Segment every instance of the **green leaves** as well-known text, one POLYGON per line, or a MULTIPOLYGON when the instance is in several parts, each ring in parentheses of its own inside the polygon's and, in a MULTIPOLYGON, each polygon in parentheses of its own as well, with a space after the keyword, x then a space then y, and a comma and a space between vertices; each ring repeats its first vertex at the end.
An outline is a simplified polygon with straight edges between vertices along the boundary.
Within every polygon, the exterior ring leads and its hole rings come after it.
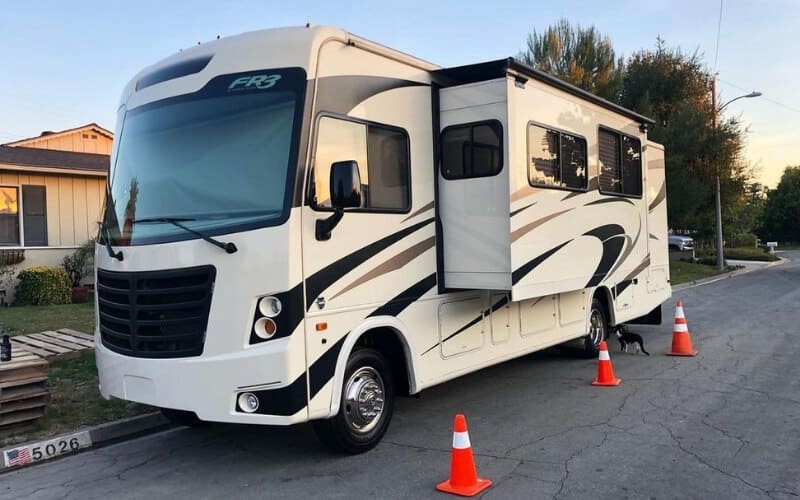
POLYGON ((48 305, 67 304, 71 302, 70 281, 66 271, 62 267, 44 266, 36 266, 21 271, 18 276, 19 281, 16 290, 16 296, 15 300, 18 305, 48 305))
POLYGON ((542 34, 534 32, 528 35, 526 50, 520 54, 521 60, 527 64, 546 72, 606 99, 617 102, 621 88, 623 63, 622 58, 617 61, 611 40, 606 36, 602 36, 593 26, 588 28, 574 27, 566 19, 562 19, 555 25, 550 27, 542 34))

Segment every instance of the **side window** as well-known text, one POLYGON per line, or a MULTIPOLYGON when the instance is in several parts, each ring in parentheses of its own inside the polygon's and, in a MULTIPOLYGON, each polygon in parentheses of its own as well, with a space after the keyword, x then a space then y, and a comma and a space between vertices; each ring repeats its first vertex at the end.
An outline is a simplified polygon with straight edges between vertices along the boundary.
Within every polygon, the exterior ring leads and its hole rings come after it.
POLYGON ((562 132, 547 129, 537 125, 529 124, 527 141, 528 151, 528 175, 529 183, 534 186, 555 187, 573 189, 586 189, 587 183, 587 145, 585 139, 562 132))
POLYGON ((606 194, 617 194, 640 197, 642 193, 642 176, 641 143, 636 138, 601 128, 598 136, 599 142, 600 176, 599 181, 600 191, 606 194))
POLYGON ((502 169, 503 160, 502 149, 502 125, 496 121, 476 123, 447 127, 442 133, 441 141, 442 153, 441 164, 442 174, 445 179, 452 180, 491 176, 498 174, 502 169))
POLYGON ((327 116, 323 116, 318 123, 314 171, 313 194, 313 206, 317 208, 331 208, 329 186, 331 165, 336 162, 352 160, 358 163, 361 181, 362 203, 361 208, 365 210, 406 211, 410 208, 410 185, 409 142, 407 134, 401 130, 378 125, 361 123, 327 116))

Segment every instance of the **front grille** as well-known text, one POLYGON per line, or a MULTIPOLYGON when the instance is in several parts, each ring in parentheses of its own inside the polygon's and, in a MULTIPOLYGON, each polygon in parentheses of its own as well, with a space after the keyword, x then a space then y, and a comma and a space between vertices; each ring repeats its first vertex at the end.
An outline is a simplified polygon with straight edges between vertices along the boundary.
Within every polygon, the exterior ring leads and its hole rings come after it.
POLYGON ((138 272, 113 272, 98 269, 97 282, 99 313, 99 327, 103 345, 112 351, 129 356, 144 358, 175 358, 199 356, 203 349, 216 270, 212 265, 174 270, 138 272))

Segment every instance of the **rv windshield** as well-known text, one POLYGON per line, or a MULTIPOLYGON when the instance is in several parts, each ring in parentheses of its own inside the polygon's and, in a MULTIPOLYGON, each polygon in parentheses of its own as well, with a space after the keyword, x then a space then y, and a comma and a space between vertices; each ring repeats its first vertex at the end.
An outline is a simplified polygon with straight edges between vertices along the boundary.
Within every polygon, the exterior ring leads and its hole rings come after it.
POLYGON ((126 112, 112 169, 104 223, 112 245, 130 245, 160 243, 198 237, 169 223, 152 223, 153 220, 183 219, 185 225, 210 236, 284 223, 291 205, 305 78, 304 72, 298 68, 248 72, 214 78, 201 91, 155 102, 126 112))

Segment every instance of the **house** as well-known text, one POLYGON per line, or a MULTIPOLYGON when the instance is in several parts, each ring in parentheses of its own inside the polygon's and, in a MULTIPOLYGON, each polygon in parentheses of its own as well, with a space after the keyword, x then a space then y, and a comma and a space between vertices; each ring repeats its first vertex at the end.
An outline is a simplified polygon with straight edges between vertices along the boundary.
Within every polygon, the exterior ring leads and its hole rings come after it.
MULTIPOLYGON (((39 136, 0 145, 0 262, 14 265, 16 270, 39 265, 60 265, 64 256, 68 255, 85 242, 96 235, 105 198, 105 189, 114 134, 94 123, 83 126, 58 132, 44 132, 39 136)), ((5 288, 5 300, 12 300, 13 284, 0 282, 0 291, 5 288)))

